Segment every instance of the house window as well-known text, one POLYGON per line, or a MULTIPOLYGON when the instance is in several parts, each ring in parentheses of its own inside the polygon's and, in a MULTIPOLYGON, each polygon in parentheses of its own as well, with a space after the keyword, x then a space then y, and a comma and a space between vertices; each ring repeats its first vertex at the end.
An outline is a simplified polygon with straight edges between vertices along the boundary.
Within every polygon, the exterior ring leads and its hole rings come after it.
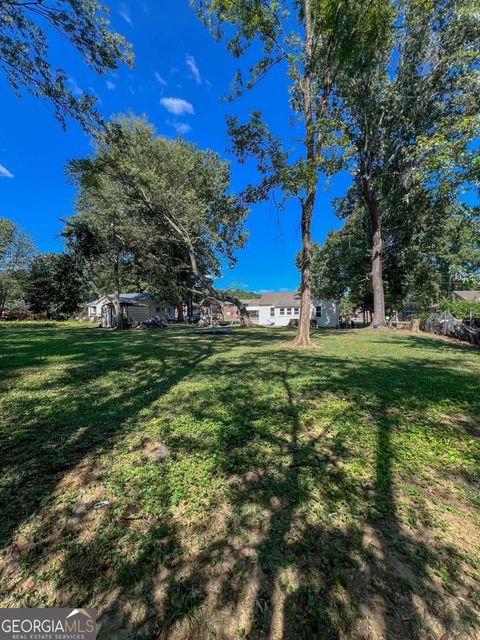
POLYGON ((95 306, 91 306, 90 305, 89 310, 90 315, 96 315, 96 308, 95 306))
POLYGON ((280 314, 281 316, 285 315, 285 308, 280 308, 280 314))
POLYGON ((294 309, 294 315, 299 315, 299 309, 300 308, 296 307, 294 309))
POLYGON ((287 315, 292 315, 292 308, 287 308, 287 315))
POLYGON ((315 311, 315 317, 317 318, 321 318, 322 316, 322 307, 320 306, 316 306, 315 311))
POLYGON ((275 307, 271 307, 270 310, 270 317, 275 317, 275 307))

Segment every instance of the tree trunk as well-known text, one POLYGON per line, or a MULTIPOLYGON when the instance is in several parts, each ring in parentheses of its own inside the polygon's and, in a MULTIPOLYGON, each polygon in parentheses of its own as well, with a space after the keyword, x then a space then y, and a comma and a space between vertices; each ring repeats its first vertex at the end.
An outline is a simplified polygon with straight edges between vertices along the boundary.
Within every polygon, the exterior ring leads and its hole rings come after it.
POLYGON ((383 243, 381 235, 381 227, 379 223, 373 234, 372 257, 372 282, 374 306, 373 315, 373 323, 382 326, 386 325, 383 273, 383 243))
POLYGON ((114 290, 113 305, 116 317, 116 322, 113 328, 119 330, 123 329, 123 318, 120 299, 120 253, 119 253, 116 230, 116 221, 114 218, 111 222, 112 242, 113 272, 113 280, 114 290))
POLYGON ((189 294, 187 305, 187 314, 189 321, 191 321, 193 317, 193 298, 192 294, 189 294))
POLYGON ((302 208, 301 230, 302 234, 301 273, 301 280, 300 295, 301 293, 299 324, 297 334, 292 345, 299 347, 307 347, 311 346, 310 332, 311 314, 311 222, 313 212, 314 196, 314 192, 305 202, 302 208))
POLYGON ((114 261, 113 277, 114 283, 114 293, 113 304, 116 316, 115 329, 119 330, 123 330, 123 318, 120 297, 120 278, 119 257, 118 253, 116 253, 114 261))
POLYGON ((307 181, 305 198, 302 204, 301 229, 302 239, 301 264, 301 283, 300 287, 301 299, 298 332, 292 344, 296 347, 311 347, 310 330, 311 308, 311 224, 317 187, 315 131, 312 101, 312 68, 314 47, 313 40, 313 30, 310 0, 305 0, 305 53, 303 87, 303 106, 305 121, 305 138, 307 181))
POLYGON ((6 289, 1 288, 3 289, 0 289, 0 317, 3 313, 6 305, 7 292, 6 289))
POLYGON ((383 243, 380 216, 375 195, 369 181, 368 177, 364 176, 362 179, 362 193, 369 213, 372 230, 372 248, 371 252, 373 303, 374 301, 373 318, 373 323, 382 326, 386 326, 384 289, 383 274, 383 243))
POLYGON ((177 308, 177 321, 183 323, 184 321, 184 316, 183 303, 180 303, 177 308))

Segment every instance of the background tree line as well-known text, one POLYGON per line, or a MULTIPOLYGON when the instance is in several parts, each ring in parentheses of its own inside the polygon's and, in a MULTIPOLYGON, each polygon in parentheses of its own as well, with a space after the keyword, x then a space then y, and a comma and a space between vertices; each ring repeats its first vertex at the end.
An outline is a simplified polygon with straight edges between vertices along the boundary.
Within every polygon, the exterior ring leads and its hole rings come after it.
MULTIPOLYGON (((478 207, 468 206, 462 196, 467 184, 478 190, 480 163, 478 152, 480 83, 479 74, 480 35, 477 0, 267 0, 190 0, 193 7, 217 41, 225 37, 229 52, 240 60, 250 49, 254 61, 247 74, 237 73, 231 98, 238 99, 278 67, 288 81, 292 135, 283 138, 274 133, 258 108, 245 124, 232 117, 226 119, 232 147, 241 163, 255 157, 260 178, 237 197, 229 193, 229 167, 216 155, 183 142, 156 137, 148 123, 130 117, 105 124, 90 95, 77 98, 69 91, 65 71, 50 65, 46 24, 64 36, 97 74, 134 63, 129 47, 122 37, 111 31, 104 6, 95 0, 59 0, 54 8, 41 0, 27 1, 0 2, 0 57, 3 72, 16 93, 23 89, 51 102, 62 125, 71 116, 94 136, 96 147, 92 157, 71 162, 68 174, 79 190, 75 214, 65 226, 66 252, 60 257, 34 258, 39 283, 50 271, 53 282, 70 266, 74 281, 78 273, 100 291, 113 290, 118 313, 120 288, 132 282, 179 303, 190 296, 230 300, 246 311, 238 296, 216 290, 212 282, 245 241, 243 226, 249 205, 273 197, 281 208, 291 197, 298 202, 301 250, 299 259, 301 306, 296 346, 308 346, 311 294, 346 296, 373 311, 373 321, 384 325, 387 311, 411 297, 423 302, 449 293, 459 279, 465 284, 478 281, 478 207), (311 228, 319 188, 341 169, 348 169, 353 179, 347 194, 335 204, 345 227, 329 235, 323 247, 312 245, 311 228)), ((21 250, 18 255, 3 254, 1 305, 20 283, 24 260, 21 250)), ((55 310, 69 305, 54 303, 55 310)))
POLYGON ((89 284, 85 279, 81 264, 76 261, 74 256, 67 252, 55 253, 39 253, 26 233, 17 225, 7 218, 0 218, 0 317, 8 310, 13 318, 27 311, 54 319, 66 318, 77 312, 89 291, 89 284))
POLYGON ((121 329, 120 292, 129 290, 146 291, 179 307, 180 320, 184 304, 212 299, 232 302, 247 316, 244 305, 238 297, 244 291, 233 289, 222 291, 214 287, 214 279, 220 276, 224 267, 234 265, 236 251, 245 244, 244 222, 249 210, 230 191, 230 166, 215 153, 201 150, 181 139, 173 140, 156 135, 152 126, 143 119, 132 117, 121 117, 113 120, 94 136, 95 151, 89 157, 71 161, 67 169, 70 179, 77 189, 74 215, 67 219, 62 233, 66 249, 58 254, 36 254, 32 244, 20 230, 7 220, 2 221, 2 280, 5 292, 2 298, 12 306, 17 295, 19 306, 26 305, 33 313, 43 313, 50 318, 60 318, 76 313, 89 296, 96 297, 111 293, 121 329))
POLYGON ((480 270, 480 243, 479 208, 465 203, 464 191, 478 189, 478 145, 475 141, 479 134, 478 81, 479 30, 475 3, 468 0, 446 1, 431 3, 407 2, 397 3, 394 44, 397 57, 393 62, 389 49, 379 53, 376 63, 365 73, 361 72, 342 83, 338 96, 346 138, 351 143, 348 162, 354 181, 346 196, 336 203, 338 217, 347 220, 341 231, 329 234, 323 246, 314 248, 314 276, 316 293, 320 295, 349 295, 354 304, 372 310, 374 323, 385 324, 385 313, 399 308, 408 300, 414 300, 425 307, 443 296, 449 296, 454 288, 478 287, 480 270))

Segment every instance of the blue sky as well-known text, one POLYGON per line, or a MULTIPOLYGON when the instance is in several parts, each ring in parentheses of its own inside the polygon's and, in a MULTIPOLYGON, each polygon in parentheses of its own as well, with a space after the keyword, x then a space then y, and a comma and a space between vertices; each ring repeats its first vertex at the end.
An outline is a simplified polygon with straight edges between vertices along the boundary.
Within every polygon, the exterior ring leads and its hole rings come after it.
MULTIPOLYGON (((174 137, 178 134, 204 148, 210 148, 232 160, 232 188, 237 191, 256 179, 255 167, 238 165, 228 153, 225 114, 236 114, 245 120, 253 109, 262 110, 274 132, 293 142, 293 132, 289 124, 287 82, 279 69, 252 91, 232 104, 221 99, 227 94, 238 63, 227 54, 224 43, 216 44, 189 6, 187 0, 108 0, 113 30, 121 32, 134 47, 135 69, 121 68, 116 73, 103 77, 97 76, 84 65, 78 54, 57 38, 51 38, 52 61, 66 70, 72 89, 93 91, 99 96, 99 107, 105 117, 127 111, 146 115, 160 134, 174 137)), ((55 119, 50 105, 26 95, 19 99, 14 96, 4 77, 0 75, 0 215, 9 217, 21 225, 32 237, 41 251, 61 250, 62 244, 58 236, 62 226, 61 220, 73 212, 74 189, 66 182, 64 171, 67 159, 84 156, 90 149, 89 140, 76 123, 70 122, 65 133, 55 119)), ((238 262, 234 269, 225 271, 220 287, 238 282, 252 290, 293 290, 300 282, 294 259, 300 247, 299 221, 300 215, 298 203, 292 199, 280 215, 270 202, 253 207, 247 223, 250 235, 247 245, 238 255, 238 262)), ((344 173, 333 180, 328 191, 320 190, 313 225, 313 240, 322 241, 329 229, 341 226, 332 211, 331 198, 343 194, 350 179, 344 173)))

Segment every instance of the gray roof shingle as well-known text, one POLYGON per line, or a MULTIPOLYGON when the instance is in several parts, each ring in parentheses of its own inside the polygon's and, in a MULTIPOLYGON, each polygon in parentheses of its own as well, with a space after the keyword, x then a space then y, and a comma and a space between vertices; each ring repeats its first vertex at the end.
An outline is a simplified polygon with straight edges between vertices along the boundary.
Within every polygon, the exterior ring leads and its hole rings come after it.
POLYGON ((260 298, 249 300, 249 306, 263 306, 286 307, 300 307, 300 294, 296 292, 280 292, 278 293, 264 293, 260 298))
POLYGON ((480 301, 480 291, 471 290, 469 291, 462 291, 458 290, 453 292, 457 297, 464 300, 479 301, 480 301))

